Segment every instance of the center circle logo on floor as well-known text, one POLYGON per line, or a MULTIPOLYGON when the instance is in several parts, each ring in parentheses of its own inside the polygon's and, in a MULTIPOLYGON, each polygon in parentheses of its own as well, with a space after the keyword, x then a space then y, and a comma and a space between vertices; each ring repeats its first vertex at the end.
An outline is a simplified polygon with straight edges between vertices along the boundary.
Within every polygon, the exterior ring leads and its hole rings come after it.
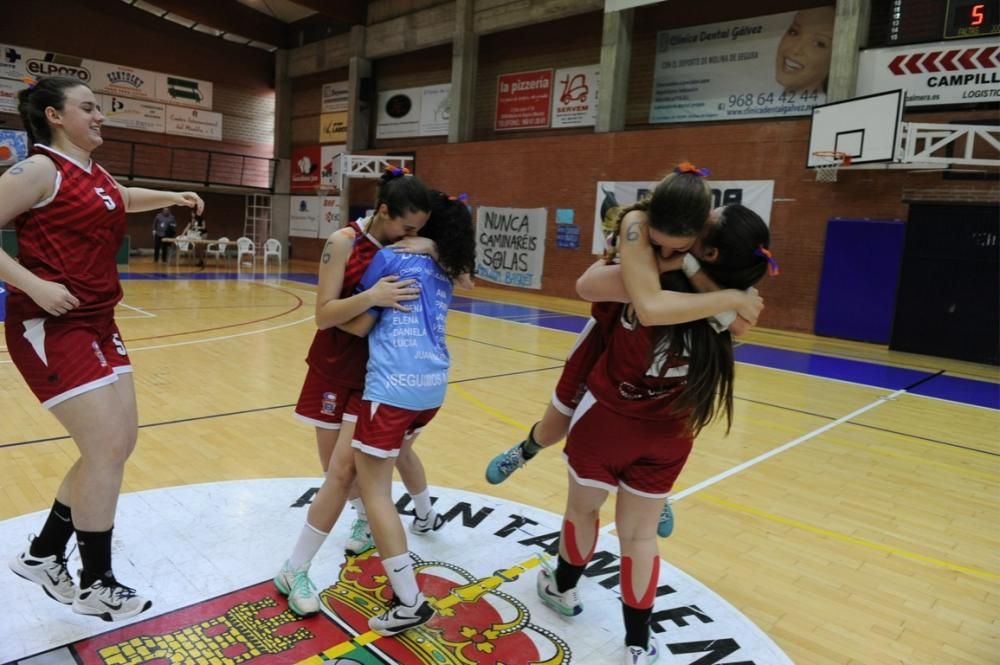
MULTIPOLYGON (((20 609, 0 626, 0 662, 20 662, 44 651, 49 665, 166 662, 296 663, 303 661, 363 665, 398 663, 543 663, 550 665, 617 662, 622 658, 623 638, 619 585, 620 563, 617 538, 602 534, 579 587, 584 613, 570 619, 556 614, 537 597, 535 585, 542 558, 555 559, 561 516, 531 506, 447 488, 431 488, 435 510, 446 520, 442 529, 425 536, 408 535, 420 587, 438 611, 429 623, 394 638, 380 638, 368 632, 367 619, 382 612, 392 594, 376 550, 355 557, 343 554, 354 512, 345 510, 309 572, 320 591, 321 614, 303 619, 293 614, 270 580, 292 548, 318 486, 317 479, 271 479, 193 485, 123 495, 116 521, 116 575, 154 599, 153 609, 128 624, 104 633, 107 624, 82 619, 13 575, 0 576, 0 590, 20 609)), ((677 568, 661 561, 652 626, 661 650, 660 662, 681 664, 733 662, 775 665, 791 665, 791 661, 760 629, 718 595, 677 568)), ((44 516, 40 513, 0 522, 0 545, 13 552, 44 516)), ((397 508, 407 523, 413 519, 412 503, 401 486, 396 486, 397 508)))

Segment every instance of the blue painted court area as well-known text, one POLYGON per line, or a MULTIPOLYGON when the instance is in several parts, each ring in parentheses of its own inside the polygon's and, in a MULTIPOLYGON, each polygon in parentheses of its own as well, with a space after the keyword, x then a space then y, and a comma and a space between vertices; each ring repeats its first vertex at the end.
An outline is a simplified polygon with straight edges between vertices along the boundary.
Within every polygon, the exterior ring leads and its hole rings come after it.
MULTIPOLYGON (((735 350, 736 361, 829 379, 845 381, 891 390, 907 389, 909 393, 1000 410, 1000 384, 868 362, 741 343, 735 350)), ((586 322, 586 317, 549 311, 527 306, 492 302, 455 295, 450 306, 452 310, 578 334, 586 322)), ((151 280, 178 280, 262 279, 280 277, 275 273, 126 273, 121 274, 122 279, 151 280)), ((282 279, 313 285, 317 284, 317 275, 309 273, 281 273, 282 279)), ((0 321, 4 295, 0 293, 0 321)))
MULTIPOLYGON (((736 361, 830 379, 845 381, 892 390, 908 389, 910 393, 1000 410, 1000 384, 896 367, 875 363, 780 349, 745 343, 735 349, 736 361)), ((459 311, 575 333, 583 329, 587 317, 562 314, 525 306, 476 300, 471 298, 456 296, 452 302, 452 309, 459 311)))

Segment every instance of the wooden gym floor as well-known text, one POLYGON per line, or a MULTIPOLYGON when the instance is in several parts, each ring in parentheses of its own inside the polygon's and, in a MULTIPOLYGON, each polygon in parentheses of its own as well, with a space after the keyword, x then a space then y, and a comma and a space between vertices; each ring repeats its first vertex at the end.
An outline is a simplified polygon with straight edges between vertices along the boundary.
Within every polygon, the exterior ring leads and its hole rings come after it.
MULTIPOLYGON (((719 594, 769 635, 795 663, 870 665, 882 663, 980 665, 1000 663, 1000 427, 997 368, 890 352, 881 347, 759 329, 739 348, 734 426, 728 438, 718 425, 703 432, 675 491, 676 531, 659 545, 663 557, 719 594)), ((303 359, 313 333, 314 266, 292 264, 293 279, 257 279, 171 266, 156 273, 149 259, 139 259, 124 279, 125 297, 117 319, 133 360, 140 413, 140 440, 126 471, 124 492, 216 481, 319 475, 313 433, 290 417, 305 371, 303 359)), ((447 323, 453 364, 447 402, 418 443, 432 485, 491 495, 562 513, 567 476, 559 451, 547 451, 501 486, 487 485, 482 474, 491 457, 517 441, 545 407, 575 334, 568 332, 588 310, 583 303, 479 288, 457 298, 447 323)), ((46 509, 77 451, 57 422, 37 404, 5 354, 0 349, 0 520, 46 509)), ((602 525, 613 521, 613 502, 607 503, 602 525)))

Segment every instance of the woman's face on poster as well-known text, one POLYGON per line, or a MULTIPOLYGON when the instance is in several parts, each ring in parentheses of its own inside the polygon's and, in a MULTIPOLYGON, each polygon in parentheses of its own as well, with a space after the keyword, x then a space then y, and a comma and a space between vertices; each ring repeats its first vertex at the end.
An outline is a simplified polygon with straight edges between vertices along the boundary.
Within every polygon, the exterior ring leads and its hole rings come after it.
POLYGON ((776 80, 787 90, 815 90, 822 89, 829 72, 831 57, 835 12, 831 6, 799 11, 779 43, 776 58, 776 80))

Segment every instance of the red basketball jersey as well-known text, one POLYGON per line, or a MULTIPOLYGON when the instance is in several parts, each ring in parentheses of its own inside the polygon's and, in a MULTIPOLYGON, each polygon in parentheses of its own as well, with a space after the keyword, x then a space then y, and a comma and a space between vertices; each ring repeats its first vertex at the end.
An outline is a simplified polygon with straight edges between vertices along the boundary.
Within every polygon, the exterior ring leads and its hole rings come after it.
POLYGON ((655 340, 656 329, 642 326, 636 321, 629 320, 626 308, 611 330, 606 351, 597 362, 587 381, 588 388, 598 401, 613 411, 629 417, 652 420, 687 419, 688 412, 676 412, 674 402, 687 385, 688 358, 663 352, 651 360, 651 350, 655 340))
MULTIPOLYGON (((53 161, 57 171, 54 196, 21 215, 15 220, 19 262, 35 275, 45 280, 63 284, 80 302, 79 307, 65 314, 63 318, 83 318, 99 314, 108 315, 122 296, 115 258, 126 229, 125 203, 112 177, 92 159, 86 167, 49 147, 36 144, 31 153, 44 155, 53 161)), ((24 293, 12 287, 7 305, 9 318, 23 320, 49 315, 24 293)))
MULTIPOLYGON (((363 388, 368 356, 368 338, 352 335, 334 327, 326 330, 317 330, 305 361, 332 383, 358 389, 363 388)), ((382 246, 374 237, 366 232, 374 219, 371 217, 352 222, 356 235, 351 254, 346 265, 340 299, 352 296, 372 259, 382 246)))

